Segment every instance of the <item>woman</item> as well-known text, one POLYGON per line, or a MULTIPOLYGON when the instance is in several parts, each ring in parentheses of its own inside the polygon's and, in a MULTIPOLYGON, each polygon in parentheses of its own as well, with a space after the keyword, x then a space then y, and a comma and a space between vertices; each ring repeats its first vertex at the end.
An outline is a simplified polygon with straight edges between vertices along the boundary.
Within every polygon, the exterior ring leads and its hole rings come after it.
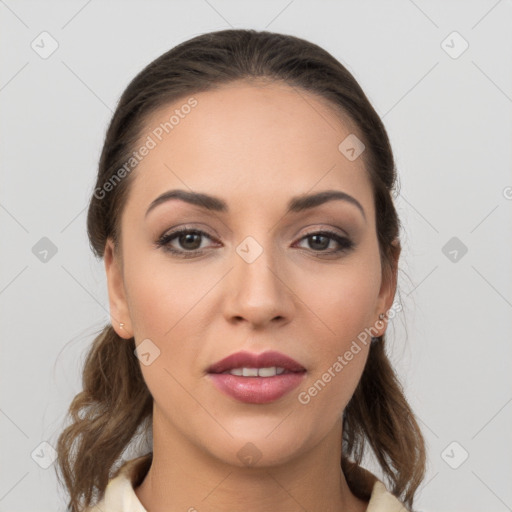
POLYGON ((426 468, 423 437, 383 348, 388 321, 400 308, 394 301, 400 250, 399 223, 392 199, 396 176, 392 152, 384 126, 354 78, 335 58, 314 44, 292 36, 251 30, 227 30, 198 36, 175 47, 147 66, 124 91, 108 130, 88 214, 88 232, 93 251, 105 261, 112 323, 96 338, 85 363, 82 390, 70 406, 72 422, 58 439, 58 464, 74 512, 86 509, 106 512, 180 510, 217 511, 232 510, 385 511, 410 509, 426 468), (369 444, 388 482, 387 486, 359 464, 369 444), (120 457, 135 439, 150 440, 150 452, 126 461, 120 457))

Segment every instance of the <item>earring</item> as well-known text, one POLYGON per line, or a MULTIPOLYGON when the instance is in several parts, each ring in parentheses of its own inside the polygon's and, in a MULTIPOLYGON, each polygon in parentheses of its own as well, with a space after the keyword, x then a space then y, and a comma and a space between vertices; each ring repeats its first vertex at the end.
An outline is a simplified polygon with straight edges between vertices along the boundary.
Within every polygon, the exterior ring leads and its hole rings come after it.
MULTIPOLYGON (((377 337, 372 337, 371 339, 371 343, 374 344, 378 342, 379 340, 379 338, 377 337)), ((379 320, 383 320, 385 318, 385 314, 384 313, 380 313, 382 314, 379 314, 379 320)))
POLYGON ((120 323, 119 325, 120 329, 124 329, 124 323, 120 323))

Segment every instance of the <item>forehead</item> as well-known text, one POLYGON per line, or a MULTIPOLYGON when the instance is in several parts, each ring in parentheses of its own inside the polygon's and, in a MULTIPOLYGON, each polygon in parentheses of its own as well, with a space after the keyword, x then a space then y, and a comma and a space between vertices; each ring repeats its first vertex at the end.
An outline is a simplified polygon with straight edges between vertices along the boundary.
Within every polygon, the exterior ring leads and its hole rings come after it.
POLYGON ((356 196, 371 210, 371 191, 362 156, 351 162, 339 149, 340 143, 353 133, 362 138, 352 121, 338 113, 328 101, 304 90, 278 82, 252 81, 238 81, 207 91, 192 94, 158 109, 146 121, 140 135, 138 147, 146 143, 152 147, 140 161, 134 173, 133 194, 135 199, 147 205, 157 195, 171 188, 189 189, 241 201, 259 201, 262 205, 271 195, 274 202, 282 200, 283 204, 290 196, 332 188, 336 188, 356 196))

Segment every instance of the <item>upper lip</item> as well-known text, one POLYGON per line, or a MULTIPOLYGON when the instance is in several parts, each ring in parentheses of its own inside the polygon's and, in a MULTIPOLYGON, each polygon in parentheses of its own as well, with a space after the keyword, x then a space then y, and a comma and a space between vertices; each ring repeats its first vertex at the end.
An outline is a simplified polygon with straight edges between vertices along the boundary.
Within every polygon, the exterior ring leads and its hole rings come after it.
POLYGON ((208 373, 220 373, 237 368, 257 368, 280 367, 291 372, 298 372, 305 371, 305 368, 296 361, 288 356, 276 351, 266 351, 260 354, 256 354, 245 351, 242 351, 232 354, 221 360, 211 365, 208 369, 208 373))

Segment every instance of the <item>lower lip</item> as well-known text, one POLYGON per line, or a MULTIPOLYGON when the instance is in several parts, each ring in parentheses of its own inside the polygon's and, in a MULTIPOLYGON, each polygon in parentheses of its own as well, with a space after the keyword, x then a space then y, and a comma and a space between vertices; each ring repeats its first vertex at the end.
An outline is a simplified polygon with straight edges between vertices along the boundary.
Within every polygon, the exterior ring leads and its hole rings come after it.
POLYGON ((277 400, 298 386, 304 378, 306 372, 298 373, 286 373, 270 377, 245 377, 228 374, 209 374, 215 386, 221 391, 235 399, 244 403, 261 404, 269 403, 277 400))

